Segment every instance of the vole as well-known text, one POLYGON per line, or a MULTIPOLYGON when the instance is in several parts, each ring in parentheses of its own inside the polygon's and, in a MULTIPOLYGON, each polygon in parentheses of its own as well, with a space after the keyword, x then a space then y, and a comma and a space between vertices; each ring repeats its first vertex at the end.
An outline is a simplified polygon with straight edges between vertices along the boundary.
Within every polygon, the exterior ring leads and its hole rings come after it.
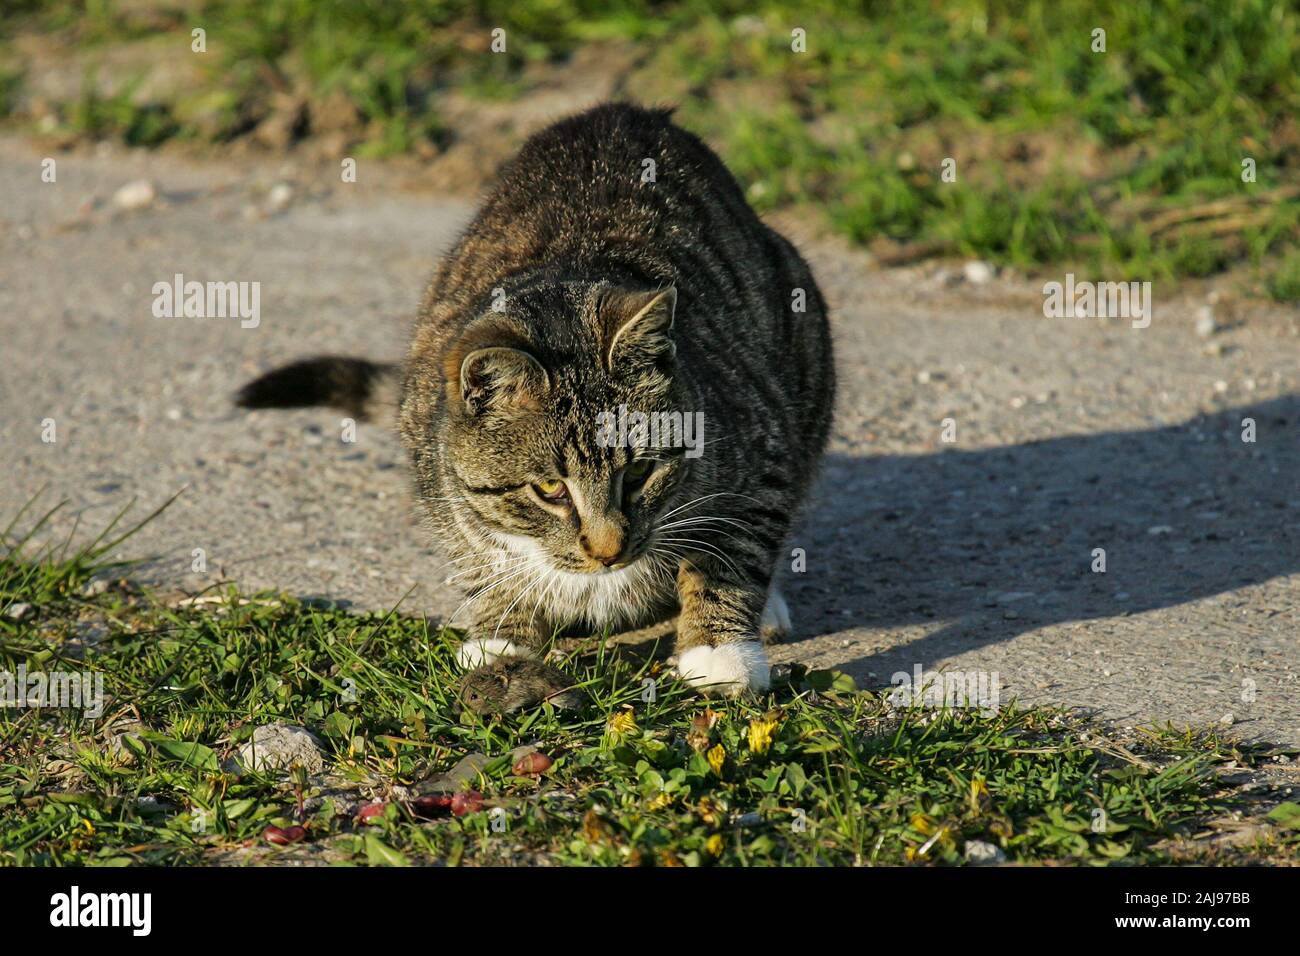
POLYGON ((572 680, 556 668, 537 660, 513 656, 500 658, 465 675, 461 682, 459 693, 461 705, 479 714, 510 713, 548 701, 559 709, 579 709, 587 698, 580 689, 572 685, 572 680), (556 692, 555 687, 565 688, 556 692))

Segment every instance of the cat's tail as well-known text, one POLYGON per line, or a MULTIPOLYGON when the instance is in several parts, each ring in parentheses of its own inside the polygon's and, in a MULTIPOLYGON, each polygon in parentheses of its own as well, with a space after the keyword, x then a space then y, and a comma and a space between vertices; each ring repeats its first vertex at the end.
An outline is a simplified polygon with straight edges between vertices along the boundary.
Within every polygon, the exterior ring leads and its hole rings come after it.
POLYGON ((396 409, 400 382, 400 367, 394 364, 336 356, 320 356, 297 361, 266 373, 243 386, 235 396, 236 405, 250 409, 325 406, 341 409, 361 421, 374 417, 382 410, 396 409))

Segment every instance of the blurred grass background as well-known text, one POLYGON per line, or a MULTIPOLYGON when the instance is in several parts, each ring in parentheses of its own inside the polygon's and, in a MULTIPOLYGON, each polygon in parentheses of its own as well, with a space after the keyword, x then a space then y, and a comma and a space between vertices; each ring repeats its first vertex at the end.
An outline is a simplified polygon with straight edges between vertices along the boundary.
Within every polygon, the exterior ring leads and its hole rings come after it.
MULTIPOLYGON (((476 134, 463 120, 481 105, 501 110, 560 84, 575 57, 617 76, 613 90, 636 101, 679 103, 679 118, 718 148, 760 210, 808 208, 839 233, 896 263, 937 255, 974 256, 1023 268, 1068 265, 1117 279, 1198 277, 1243 267, 1277 300, 1300 300, 1300 4, 1293 0, 1005 0, 702 3, 697 0, 410 0, 7 0, 0 24, 0 115, 66 143, 111 138, 142 147, 181 142, 301 150, 320 140, 334 154, 435 158, 476 134), (205 29, 208 53, 190 52, 190 30, 205 29), (507 52, 491 52, 491 30, 506 29, 507 52), (793 29, 806 30, 807 53, 791 52, 793 29), (942 163, 955 158, 957 181, 942 181, 942 163), (1245 159, 1255 161, 1256 182, 1241 179, 1245 159), (1105 29, 1105 52, 1093 52, 1096 29, 1105 29)), ((491 134, 514 143, 538 124, 531 115, 491 134)), ((572 76, 575 109, 591 88, 572 76)))

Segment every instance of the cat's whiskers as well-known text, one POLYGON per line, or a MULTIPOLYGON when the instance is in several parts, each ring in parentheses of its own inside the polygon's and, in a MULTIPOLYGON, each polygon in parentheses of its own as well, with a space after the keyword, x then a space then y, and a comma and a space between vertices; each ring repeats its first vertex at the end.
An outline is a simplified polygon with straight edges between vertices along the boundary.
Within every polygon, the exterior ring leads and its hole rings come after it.
POLYGON ((524 562, 529 560, 530 556, 519 556, 511 558, 499 558, 470 568, 462 569, 444 580, 449 583, 465 575, 490 568, 505 569, 515 567, 524 562))
POLYGON ((495 576, 491 576, 484 582, 487 586, 473 591, 448 619, 444 626, 450 627, 458 614, 473 602, 500 587, 511 580, 517 578, 531 570, 531 562, 526 562, 524 567, 513 567, 507 571, 495 576))
POLYGON ((531 629, 538 612, 543 603, 549 601, 551 594, 558 579, 560 569, 557 567, 551 569, 546 580, 546 586, 539 594, 532 613, 529 619, 529 625, 531 629))
POLYGON ((743 498, 759 504, 758 500, 750 496, 731 492, 718 492, 702 496, 694 499, 667 512, 659 517, 661 521, 670 517, 688 508, 714 498, 725 496, 731 496, 743 498))
POLYGON ((733 540, 740 540, 737 535, 733 534, 724 527, 716 527, 710 522, 689 522, 656 528, 654 533, 663 533, 667 532, 678 533, 686 531, 696 531, 723 536, 733 540))
POLYGON ((737 574, 741 573, 735 563, 721 551, 708 543, 691 538, 670 537, 658 539, 670 545, 674 543, 696 545, 695 549, 704 551, 721 561, 729 567, 737 574))
POLYGON ((542 564, 539 569, 535 571, 534 575, 501 615, 493 632, 494 640, 499 634, 500 628, 509 614, 519 602, 545 579, 543 572, 547 571, 546 566, 542 564))

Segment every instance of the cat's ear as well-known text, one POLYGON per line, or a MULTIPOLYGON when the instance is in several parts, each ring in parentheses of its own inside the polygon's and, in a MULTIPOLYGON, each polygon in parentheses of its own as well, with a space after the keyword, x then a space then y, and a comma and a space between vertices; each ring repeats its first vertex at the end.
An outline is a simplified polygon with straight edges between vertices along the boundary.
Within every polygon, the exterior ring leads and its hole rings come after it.
POLYGON ((474 350, 464 355, 457 374, 459 397, 470 414, 477 415, 489 410, 505 414, 512 414, 541 410, 544 395, 549 387, 549 377, 541 364, 528 352, 512 347, 493 346, 474 350))
POLYGON ((667 289, 651 291, 611 290, 603 296, 600 306, 600 315, 604 336, 604 356, 607 368, 612 370, 619 363, 664 365, 671 362, 677 351, 672 335, 677 295, 676 289, 670 285, 667 289))

